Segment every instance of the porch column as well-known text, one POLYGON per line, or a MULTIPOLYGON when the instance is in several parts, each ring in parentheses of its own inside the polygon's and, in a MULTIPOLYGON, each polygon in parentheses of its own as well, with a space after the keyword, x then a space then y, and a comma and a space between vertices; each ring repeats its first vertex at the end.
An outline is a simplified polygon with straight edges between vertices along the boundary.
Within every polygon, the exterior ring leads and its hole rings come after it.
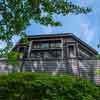
POLYGON ((61 41, 61 45, 62 49, 61 54, 62 52, 61 56, 62 55, 61 59, 61 63, 62 67, 65 67, 65 63, 64 54, 64 41, 62 37, 61 41))
POLYGON ((79 43, 77 41, 76 46, 76 51, 77 61, 78 73, 80 77, 80 72, 79 59, 79 54, 80 56, 79 51, 79 43))
POLYGON ((64 42, 62 38, 61 40, 61 44, 62 50, 61 54, 62 52, 61 56, 62 54, 62 61, 64 58, 64 50, 63 46, 64 42))
POLYGON ((28 49, 28 53, 27 57, 29 58, 30 57, 30 53, 32 48, 32 41, 30 41, 28 49))

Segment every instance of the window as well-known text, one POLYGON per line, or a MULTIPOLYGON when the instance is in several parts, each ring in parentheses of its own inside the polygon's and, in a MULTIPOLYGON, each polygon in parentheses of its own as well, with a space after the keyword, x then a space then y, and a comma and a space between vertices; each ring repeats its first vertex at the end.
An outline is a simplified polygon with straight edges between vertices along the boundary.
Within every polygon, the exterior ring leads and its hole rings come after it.
POLYGON ((57 43, 55 44, 57 48, 61 47, 61 43, 57 43))
POLYGON ((39 49, 41 45, 39 43, 35 43, 34 45, 33 43, 33 48, 35 49, 39 49))
POLYGON ((41 46, 41 48, 49 48, 49 44, 47 43, 42 43, 41 46))
POLYGON ((55 48, 55 43, 50 43, 50 48, 55 48))
POLYGON ((50 48, 57 48, 61 47, 61 43, 50 43, 50 48))
POLYGON ((45 48, 43 49, 48 48, 57 48, 61 47, 61 43, 59 42, 53 42, 49 43, 51 42, 47 43, 49 42, 45 42, 43 43, 34 43, 33 46, 34 49, 38 49, 45 48))
POLYGON ((68 53, 69 57, 75 57, 75 46, 73 45, 69 45, 68 48, 68 53))
POLYGON ((38 47, 37 46, 36 44, 34 45, 33 46, 34 49, 38 47))

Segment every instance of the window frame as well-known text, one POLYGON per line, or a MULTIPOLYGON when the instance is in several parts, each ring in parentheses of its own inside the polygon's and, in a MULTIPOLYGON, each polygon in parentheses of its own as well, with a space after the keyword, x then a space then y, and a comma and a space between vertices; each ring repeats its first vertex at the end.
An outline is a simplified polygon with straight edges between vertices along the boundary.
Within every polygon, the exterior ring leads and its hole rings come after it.
POLYGON ((68 51, 68 57, 73 58, 77 57, 76 56, 76 50, 75 46, 76 48, 75 44, 69 44, 67 45, 68 51), (70 52, 69 47, 72 46, 73 46, 73 56, 70 55, 70 52))

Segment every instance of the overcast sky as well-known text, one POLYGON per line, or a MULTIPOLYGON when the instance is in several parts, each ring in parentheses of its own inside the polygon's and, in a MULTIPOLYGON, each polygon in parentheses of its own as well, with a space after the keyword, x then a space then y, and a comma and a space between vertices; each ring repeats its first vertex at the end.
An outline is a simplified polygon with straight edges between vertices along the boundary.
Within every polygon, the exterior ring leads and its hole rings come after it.
MULTIPOLYGON (((58 33, 62 33, 64 32, 69 33, 67 32, 73 33, 81 39, 88 43, 90 45, 97 50, 100 51, 100 49, 97 48, 97 45, 99 41, 100 37, 100 27, 99 29, 100 23, 100 0, 71 0, 69 1, 73 1, 73 2, 81 5, 82 6, 87 6, 92 8, 92 12, 86 15, 69 15, 64 17, 62 16, 55 16, 55 20, 59 20, 62 24, 62 27, 55 27, 57 28, 49 26, 47 27, 37 24, 33 22, 32 23, 30 26, 29 25, 26 31, 29 35, 42 34, 58 33)), ((14 38, 14 42, 18 40, 17 38, 14 38)))

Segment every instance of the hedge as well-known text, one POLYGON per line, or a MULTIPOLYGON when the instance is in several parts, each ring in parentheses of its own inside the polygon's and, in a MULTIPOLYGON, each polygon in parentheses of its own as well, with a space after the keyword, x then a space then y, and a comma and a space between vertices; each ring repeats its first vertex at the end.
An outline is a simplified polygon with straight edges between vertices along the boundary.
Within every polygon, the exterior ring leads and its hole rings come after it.
POLYGON ((0 77, 0 100, 100 100, 100 90, 93 84, 89 81, 82 79, 81 78, 68 75, 59 75, 53 76, 48 74, 40 73, 14 73, 16 74, 2 75, 0 77))

